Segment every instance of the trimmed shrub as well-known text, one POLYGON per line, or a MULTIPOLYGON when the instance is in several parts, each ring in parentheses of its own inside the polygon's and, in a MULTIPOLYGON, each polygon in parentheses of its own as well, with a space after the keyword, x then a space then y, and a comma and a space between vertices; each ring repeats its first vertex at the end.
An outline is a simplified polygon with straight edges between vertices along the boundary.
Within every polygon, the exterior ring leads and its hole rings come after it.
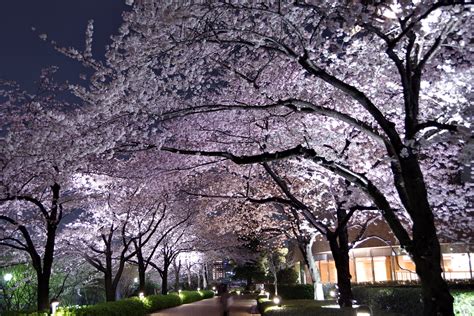
POLYGON ((197 291, 181 291, 181 293, 179 295, 181 299, 182 304, 186 304, 201 300, 204 297, 197 291))
POLYGON ((2 316, 49 316, 49 311, 37 312, 39 311, 26 311, 22 312, 14 311, 6 311, 1 313, 2 316))
MULTIPOLYGON (((166 295, 154 295, 148 296, 142 299, 135 297, 113 302, 105 302, 94 305, 76 306, 60 307, 56 312, 55 316, 142 316, 160 310, 177 306, 188 303, 194 302, 206 298, 212 298, 215 292, 203 290, 204 291, 182 291, 178 296, 178 292, 166 295)), ((48 316, 49 312, 6 312, 4 316, 48 316)))
POLYGON ((152 312, 181 305, 181 301, 180 297, 176 294, 169 294, 167 295, 154 295, 148 296, 143 299, 145 301, 147 312, 152 312))
POLYGON ((121 315, 126 316, 141 316, 146 314, 147 310, 145 305, 143 301, 138 298, 131 298, 113 302, 107 302, 94 305, 82 306, 74 306, 62 308, 58 308, 58 309, 55 315, 60 316, 94 316, 98 315, 109 316, 117 316, 121 315))
POLYGON ((298 273, 292 268, 287 268, 281 270, 277 272, 277 276, 278 284, 291 285, 296 285, 298 278, 298 273))
POLYGON ((474 310, 474 292, 472 291, 461 291, 457 290, 459 291, 452 291, 451 295, 452 294, 454 298, 454 311, 455 315, 471 315, 471 314, 474 310))
POLYGON ((293 300, 283 301, 281 308, 272 303, 267 300, 261 299, 262 303, 259 303, 261 308, 260 311, 263 316, 312 316, 316 315, 329 316, 355 316, 357 313, 355 309, 345 308, 345 309, 321 307, 330 304, 334 304, 334 302, 307 300, 293 300))
POLYGON ((264 315, 265 311, 269 309, 271 307, 276 305, 270 300, 265 297, 266 298, 261 298, 257 299, 257 308, 260 314, 264 315))
POLYGON ((399 313, 409 315, 423 314, 423 306, 422 301, 421 288, 417 287, 363 287, 353 287, 354 299, 359 303, 369 305, 374 311, 399 313))
POLYGON ((131 298, 113 302, 107 302, 94 305, 84 306, 75 306, 62 308, 58 308, 55 316, 94 316, 98 315, 105 316, 141 316, 146 314, 147 310, 145 305, 143 301, 138 298, 131 298))
POLYGON ((215 294, 214 291, 208 290, 203 290, 199 291, 199 292, 204 300, 205 299, 206 299, 214 297, 215 294))
MULTIPOLYGON (((294 285, 278 285, 278 295, 285 299, 310 299, 310 300, 314 298, 314 290, 313 285, 309 284, 298 284, 294 285)), ((270 293, 274 293, 274 285, 267 285, 266 288, 270 293)))

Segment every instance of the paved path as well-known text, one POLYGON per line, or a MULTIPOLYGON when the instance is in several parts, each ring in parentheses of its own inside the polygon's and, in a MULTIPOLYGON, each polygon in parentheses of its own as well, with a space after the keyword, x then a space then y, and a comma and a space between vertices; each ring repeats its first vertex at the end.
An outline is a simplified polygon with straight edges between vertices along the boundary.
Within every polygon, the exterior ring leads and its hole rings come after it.
MULTIPOLYGON (((219 297, 215 297, 210 299, 207 299, 189 304, 185 304, 174 308, 166 309, 156 313, 150 314, 150 316, 223 316, 223 309, 219 297)), ((255 300, 245 299, 237 299, 232 302, 229 307, 229 316, 239 316, 252 315, 250 312, 251 306, 255 304, 255 300)), ((257 316, 260 314, 253 314, 253 316, 257 316)))
MULTIPOLYGON (((232 302, 229 307, 229 316, 239 316, 250 315, 251 307, 256 304, 256 303, 255 299, 237 299, 232 302)), ((256 316, 261 314, 251 314, 255 316, 256 316)))

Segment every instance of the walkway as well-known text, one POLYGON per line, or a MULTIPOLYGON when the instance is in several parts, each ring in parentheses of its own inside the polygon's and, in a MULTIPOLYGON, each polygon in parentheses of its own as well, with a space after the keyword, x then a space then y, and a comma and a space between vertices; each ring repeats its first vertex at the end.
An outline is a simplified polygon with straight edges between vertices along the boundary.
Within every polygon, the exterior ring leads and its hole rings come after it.
MULTIPOLYGON (((219 297, 215 297, 210 299, 207 299, 189 304, 185 304, 174 308, 166 309, 156 313, 150 314, 150 316, 223 316, 223 309, 221 305, 219 297)), ((243 316, 250 315, 257 316, 260 314, 251 314, 250 312, 251 306, 256 304, 255 300, 247 299, 237 299, 232 302, 229 307, 229 316, 243 316)))

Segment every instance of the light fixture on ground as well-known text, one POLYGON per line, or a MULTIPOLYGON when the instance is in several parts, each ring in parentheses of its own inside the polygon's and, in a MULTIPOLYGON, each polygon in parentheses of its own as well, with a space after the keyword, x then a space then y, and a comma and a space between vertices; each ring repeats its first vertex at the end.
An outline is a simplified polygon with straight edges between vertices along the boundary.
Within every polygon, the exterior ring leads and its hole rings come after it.
POLYGON ((237 295, 240 295, 241 293, 240 289, 239 291, 238 289, 236 292, 237 295))
POLYGON ((55 298, 53 298, 50 303, 50 309, 51 315, 55 315, 57 308, 60 302, 55 298))
POLYGON ((143 299, 145 297, 144 292, 139 292, 138 296, 139 296, 140 299, 143 299))
POLYGON ((273 302, 279 307, 281 307, 281 298, 279 296, 275 296, 273 299, 273 302))
POLYGON ((200 291, 201 290, 199 286, 197 289, 197 291, 200 291))
POLYGON ((359 316, 371 316, 372 314, 372 312, 369 306, 365 305, 361 305, 356 308, 356 315, 359 316))
POLYGON ((4 280, 4 281, 8 282, 12 280, 13 276, 11 273, 7 273, 3 276, 4 280))

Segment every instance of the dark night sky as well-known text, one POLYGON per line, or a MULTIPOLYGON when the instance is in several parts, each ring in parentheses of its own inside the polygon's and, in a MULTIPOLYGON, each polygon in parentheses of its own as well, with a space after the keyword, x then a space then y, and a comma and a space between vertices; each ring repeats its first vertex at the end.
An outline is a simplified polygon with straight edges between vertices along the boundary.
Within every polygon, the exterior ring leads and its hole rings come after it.
POLYGON ((54 40, 62 46, 74 46, 80 50, 84 49, 84 33, 88 20, 94 19, 94 34, 93 53, 96 58, 103 56, 105 45, 110 42, 109 37, 116 32, 121 23, 121 12, 130 8, 124 4, 125 0, 12 0, 3 2, 0 11, 0 78, 18 81, 24 88, 29 90, 34 89, 34 83, 38 78, 41 69, 48 66, 55 65, 60 67, 59 79, 77 81, 78 74, 83 69, 78 62, 69 59, 54 50, 49 42, 49 40, 54 40), (42 41, 37 35, 47 33, 48 41, 42 41), (36 27, 36 33, 31 30, 32 26, 36 27))

